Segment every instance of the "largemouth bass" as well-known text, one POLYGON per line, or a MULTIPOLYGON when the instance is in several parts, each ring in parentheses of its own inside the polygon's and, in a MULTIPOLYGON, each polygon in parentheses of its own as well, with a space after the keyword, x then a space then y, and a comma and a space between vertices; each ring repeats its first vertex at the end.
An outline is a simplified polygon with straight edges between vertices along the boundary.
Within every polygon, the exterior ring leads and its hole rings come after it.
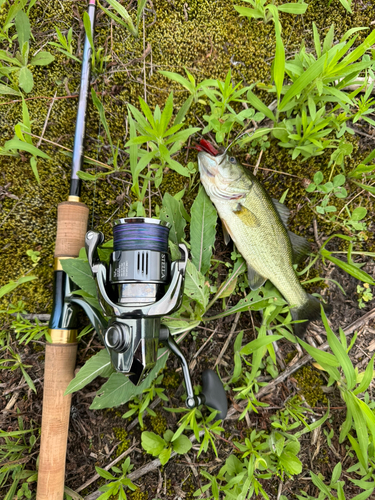
MULTIPOLYGON (((198 162, 201 181, 208 195, 215 206, 223 225, 226 244, 229 240, 228 234, 246 261, 248 268, 248 279, 251 290, 259 288, 266 280, 270 280, 283 296, 290 306, 293 320, 306 320, 306 322, 293 324, 296 336, 303 337, 309 320, 320 319, 320 301, 315 297, 307 293, 301 286, 292 265, 304 254, 308 253, 310 248, 307 240, 288 231, 286 225, 289 214, 288 208, 269 196, 260 182, 233 157, 226 153, 217 155, 215 148, 199 147, 198 162)), ((326 306, 327 312, 330 312, 330 307, 326 306)))

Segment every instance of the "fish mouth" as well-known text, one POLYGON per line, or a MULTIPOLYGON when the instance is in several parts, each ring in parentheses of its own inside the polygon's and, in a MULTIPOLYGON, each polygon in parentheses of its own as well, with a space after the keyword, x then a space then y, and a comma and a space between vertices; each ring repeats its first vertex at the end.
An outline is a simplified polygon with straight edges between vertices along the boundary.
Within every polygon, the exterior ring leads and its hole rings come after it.
POLYGON ((198 164, 201 175, 204 174, 208 175, 212 177, 218 174, 218 167, 222 160, 224 155, 214 156, 206 152, 202 151, 198 153, 198 164))

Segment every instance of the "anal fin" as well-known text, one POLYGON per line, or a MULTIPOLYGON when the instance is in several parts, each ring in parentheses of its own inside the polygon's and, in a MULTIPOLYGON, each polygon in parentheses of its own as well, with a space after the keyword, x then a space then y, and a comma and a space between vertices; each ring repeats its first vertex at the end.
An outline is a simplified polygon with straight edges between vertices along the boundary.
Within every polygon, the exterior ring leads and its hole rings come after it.
POLYGON ((267 279, 262 276, 255 271, 250 265, 247 265, 248 273, 248 280, 251 290, 255 290, 262 286, 265 282, 267 279))

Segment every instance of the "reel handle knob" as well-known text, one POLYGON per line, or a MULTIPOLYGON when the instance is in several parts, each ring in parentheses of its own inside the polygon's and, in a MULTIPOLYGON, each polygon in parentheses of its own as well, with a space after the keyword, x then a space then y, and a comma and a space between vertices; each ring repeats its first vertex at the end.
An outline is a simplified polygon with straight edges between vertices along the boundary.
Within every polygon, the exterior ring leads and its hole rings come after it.
POLYGON ((219 377, 215 371, 208 369, 203 372, 202 377, 202 387, 203 385, 202 393, 199 395, 204 397, 204 404, 207 406, 219 411, 215 419, 225 419, 228 409, 228 404, 225 391, 222 383, 219 377))

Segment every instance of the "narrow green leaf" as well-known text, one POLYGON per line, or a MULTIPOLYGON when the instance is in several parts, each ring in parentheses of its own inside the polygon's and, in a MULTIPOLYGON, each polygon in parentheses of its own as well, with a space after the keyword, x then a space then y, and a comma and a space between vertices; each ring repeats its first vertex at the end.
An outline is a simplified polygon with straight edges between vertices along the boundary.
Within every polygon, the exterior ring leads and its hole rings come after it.
POLYGON ((248 90, 247 95, 247 99, 254 108, 255 108, 266 116, 273 121, 276 119, 274 115, 270 109, 250 90, 248 90))
POLYGON ((10 282, 0 288, 0 298, 2 298, 5 294, 9 293, 15 289, 20 285, 27 282, 37 279, 37 277, 35 276, 25 276, 20 278, 16 281, 11 280, 10 282))
POLYGON ((320 251, 321 255, 329 260, 345 271, 349 274, 357 279, 361 280, 363 282, 368 283, 375 286, 375 283, 370 275, 358 268, 352 265, 342 261, 332 256, 330 252, 321 247, 320 251))
POLYGON ((374 354, 370 362, 367 366, 363 376, 362 380, 358 386, 352 394, 357 395, 367 390, 370 384, 374 377, 374 362, 375 354, 374 354))
POLYGON ((260 348, 270 344, 284 337, 281 335, 267 335, 266 337, 262 337, 250 342, 243 347, 240 352, 243 355, 247 355, 251 354, 260 348))
POLYGON ((321 313, 324 326, 327 334, 327 338, 329 345, 337 359, 345 375, 348 389, 350 390, 354 388, 356 384, 356 374, 354 368, 350 359, 345 349, 340 342, 329 326, 328 321, 326 315, 322 306, 321 307, 321 313))
POLYGON ((35 177, 38 183, 39 184, 40 184, 40 180, 37 167, 37 160, 35 157, 31 157, 33 158, 30 158, 30 164, 35 177))
POLYGON ((24 142, 18 139, 19 138, 15 138, 8 141, 4 144, 4 148, 7 150, 18 149, 16 150, 24 151, 28 152, 35 156, 38 156, 45 159, 50 159, 50 157, 45 153, 36 147, 26 142, 24 142))

